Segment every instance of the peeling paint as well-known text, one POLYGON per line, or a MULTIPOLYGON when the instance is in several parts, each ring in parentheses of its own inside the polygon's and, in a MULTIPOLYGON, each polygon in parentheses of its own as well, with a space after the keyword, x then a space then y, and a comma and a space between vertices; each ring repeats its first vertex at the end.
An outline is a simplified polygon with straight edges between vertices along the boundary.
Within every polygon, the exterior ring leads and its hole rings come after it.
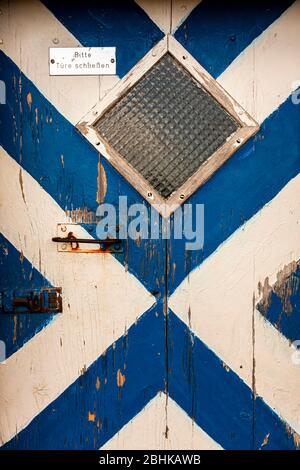
POLYGON ((35 120, 37 126, 39 122, 39 119, 38 108, 35 108, 35 120))
POLYGON ((90 224, 95 223, 96 219, 95 216, 95 212, 90 210, 86 207, 82 207, 84 208, 77 208, 70 210, 65 210, 66 216, 70 218, 72 222, 77 223, 85 223, 90 224))
POLYGON ((99 157, 98 166, 97 185, 97 189, 96 202, 99 204, 103 203, 107 190, 107 182, 106 173, 103 166, 100 161, 100 155, 99 157))
POLYGON ((20 167, 19 176, 19 180, 22 196, 24 202, 26 205, 26 200, 24 191, 23 180, 22 174, 22 170, 20 167))
POLYGON ((88 133, 88 131, 87 126, 88 122, 84 121, 80 123, 76 126, 79 131, 84 135, 87 135, 88 133))
POLYGON ((288 435, 292 436, 294 443, 297 449, 300 449, 300 435, 293 430, 287 423, 286 425, 286 430, 288 435))
POLYGON ((32 101, 32 96, 31 92, 28 92, 28 93, 26 98, 28 107, 31 111, 32 101))
POLYGON ((117 386, 121 388, 124 384, 126 379, 125 377, 126 376, 121 373, 120 369, 118 369, 117 374, 117 386))
POLYGON ((290 300, 291 295, 299 288, 299 279, 291 277, 291 276, 297 269, 300 265, 300 260, 296 261, 293 261, 287 265, 284 266, 282 270, 277 273, 277 280, 273 286, 270 286, 268 276, 265 280, 263 286, 260 282, 258 285, 258 290, 260 295, 262 295, 262 301, 261 301, 264 311, 266 311, 270 305, 271 297, 272 292, 276 293, 278 297, 282 300, 283 308, 283 313, 290 314, 292 311, 292 306, 290 300))
POLYGON ((189 326, 191 329, 191 308, 189 304, 188 311, 188 320, 189 326))
POLYGON ((300 300, 299 296, 300 290, 300 260, 286 264, 277 274, 277 281, 271 286, 267 276, 262 285, 261 281, 258 285, 258 291, 261 298, 255 307, 265 319, 269 322, 289 340, 293 341, 299 338, 300 330, 300 325, 299 318, 300 313, 299 304, 300 300))
POLYGON ((14 315, 13 320, 14 327, 13 332, 13 343, 15 344, 17 340, 17 324, 18 318, 17 320, 17 315, 14 315))
POLYGON ((88 421, 91 422, 95 422, 96 420, 96 413, 94 412, 89 411, 88 414, 88 421))
POLYGON ((97 375, 96 382, 95 386, 97 391, 99 391, 101 383, 99 378, 97 375))
POLYGON ((264 310, 266 311, 269 305, 272 289, 271 285, 269 283, 269 277, 266 277, 263 284, 260 281, 258 284, 258 291, 262 298, 261 302, 264 310))
POLYGON ((261 448, 267 445, 268 441, 269 441, 270 433, 268 433, 265 437, 261 445, 261 448))

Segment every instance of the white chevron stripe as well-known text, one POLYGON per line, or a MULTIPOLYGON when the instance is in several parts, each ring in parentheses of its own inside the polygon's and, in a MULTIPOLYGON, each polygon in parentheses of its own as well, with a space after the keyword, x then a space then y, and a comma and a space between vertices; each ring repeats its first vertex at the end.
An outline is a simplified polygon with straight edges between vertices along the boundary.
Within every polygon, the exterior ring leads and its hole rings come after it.
POLYGON ((286 100, 293 90, 293 83, 300 78, 300 56, 299 52, 300 36, 300 1, 298 0, 243 51, 218 79, 219 83, 260 123, 286 100))
POLYGON ((166 403, 166 396, 162 393, 156 396, 147 406, 126 425, 110 440, 101 448, 104 450, 112 450, 114 449, 123 450, 127 449, 134 450, 144 449, 151 450, 222 450, 222 447, 218 444, 209 436, 195 423, 190 418, 169 396, 166 403))
POLYGON ((0 18, 1 22, 1 38, 3 42, 1 48, 15 63, 22 71, 37 87, 43 94, 71 123, 76 124, 94 105, 100 97, 118 81, 118 77, 74 76, 49 76, 48 53, 49 47, 75 47, 80 46, 79 42, 50 12, 44 5, 37 0, 27 0, 26 2, 18 0, 11 0, 1 5, 2 14, 0 18))
MULTIPOLYGON (((127 272, 123 266, 110 255, 102 254, 75 254, 58 252, 56 245, 50 240, 56 233, 56 224, 69 221, 64 212, 33 178, 0 148, 0 220, 1 230, 6 238, 54 285, 63 287, 64 312, 8 359, 5 364, 0 366, 0 386, 1 392, 0 419, 1 441, 5 442, 24 427, 35 416, 51 402, 89 366, 109 346, 144 312, 154 303, 154 299, 136 278, 127 272)), ((88 236, 82 228, 82 237, 88 236)))
POLYGON ((300 431, 300 401, 299 397, 300 379, 300 368, 293 364, 291 358, 293 350, 289 343, 273 326, 269 325, 253 307, 259 298, 258 283, 263 282, 268 275, 271 286, 275 282, 277 273, 283 266, 300 257, 300 225, 299 221, 300 207, 300 175, 294 179, 267 205, 248 222, 233 234, 225 243, 186 278, 170 298, 170 307, 213 351, 251 387, 252 383, 252 369, 253 345, 255 349, 255 384, 257 393, 286 420, 295 430, 300 431), (254 320, 255 346, 253 342, 252 319, 254 320))
POLYGON ((138 5, 144 10, 151 19, 165 34, 174 33, 183 22, 187 18, 191 12, 202 0, 184 0, 186 1, 178 0, 135 0, 138 5))

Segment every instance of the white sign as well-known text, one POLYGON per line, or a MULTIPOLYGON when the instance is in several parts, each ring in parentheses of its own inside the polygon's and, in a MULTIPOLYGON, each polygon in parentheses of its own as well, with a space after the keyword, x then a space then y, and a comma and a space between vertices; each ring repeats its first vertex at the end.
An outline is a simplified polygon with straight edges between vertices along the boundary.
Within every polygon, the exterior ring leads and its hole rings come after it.
POLYGON ((76 48, 49 48, 49 57, 50 75, 116 75, 116 47, 78 47, 76 48))

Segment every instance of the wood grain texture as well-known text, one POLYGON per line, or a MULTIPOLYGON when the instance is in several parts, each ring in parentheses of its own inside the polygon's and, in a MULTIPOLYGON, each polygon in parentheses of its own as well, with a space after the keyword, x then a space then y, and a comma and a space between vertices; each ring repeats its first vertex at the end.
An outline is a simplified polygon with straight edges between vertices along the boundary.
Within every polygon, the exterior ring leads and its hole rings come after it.
POLYGON ((297 49, 300 39, 300 26, 299 22, 300 12, 300 2, 297 0, 273 23, 267 28, 265 32, 249 45, 218 78, 218 82, 260 123, 287 99, 292 92, 299 75, 300 65, 300 57, 297 49))
POLYGON ((253 373, 255 373, 255 392, 260 396, 296 430, 300 432, 300 403, 297 391, 300 385, 299 367, 293 364, 291 358, 293 350, 290 342, 278 333, 255 309, 255 305, 261 295, 258 290, 258 284, 268 276, 271 284, 275 282, 277 273, 284 265, 299 258, 300 254, 299 240, 300 236, 299 222, 300 180, 299 176, 293 180, 259 213, 243 226, 181 284, 170 298, 169 307, 223 360, 226 365, 237 373, 252 388, 253 373), (255 360, 255 372, 253 368, 253 353, 255 360))
MULTIPOLYGON (((274 286, 280 272, 300 258, 299 243, 299 176, 295 178, 295 152, 298 136, 292 134, 297 117, 284 107, 279 128, 268 129, 281 110, 277 108, 288 99, 299 70, 300 9, 298 0, 232 61, 235 39, 221 34, 221 47, 229 55, 220 59, 221 65, 231 63, 216 82, 172 36, 166 36, 121 80, 117 77, 48 77, 48 46, 75 47, 81 44, 70 24, 59 20, 40 1, 2 1, 1 29, 2 49, 33 83, 25 101, 20 96, 13 119, 21 121, 8 145, 6 137, 0 151, 0 223, 3 234, 21 257, 50 282, 63 288, 63 312, 9 358, 0 368, 0 440, 3 444, 23 429, 12 445, 28 448, 32 445, 67 448, 97 448, 106 441, 102 448, 193 449, 248 448, 288 447, 287 437, 297 449, 300 441, 299 367, 290 360, 294 350, 289 340, 260 314, 255 305, 264 298, 263 285, 274 286), (234 115, 242 128, 166 204, 99 136, 92 126, 96 120, 169 49, 186 67, 194 77, 234 115), (219 227, 209 232, 204 251, 195 258, 180 245, 165 240, 137 241, 125 245, 126 257, 121 261, 109 255, 59 253, 51 241, 59 223, 81 222, 94 215, 91 209, 76 206, 80 183, 90 171, 94 180, 79 195, 90 203, 109 202, 117 207, 119 195, 130 195, 130 202, 149 202, 162 203, 161 214, 167 216, 182 202, 194 192, 193 204, 206 202, 211 212, 207 217, 208 223, 219 227), (59 136, 59 145, 52 147, 49 138, 41 153, 38 140, 49 131, 38 127, 42 116, 35 102, 47 108, 44 118, 53 121, 52 137, 59 136), (262 126, 254 148, 262 164, 258 165, 250 143, 221 169, 232 163, 227 172, 215 172, 259 128, 249 114, 262 126), (89 147, 72 126, 63 125, 55 109, 78 128, 104 158, 88 154, 89 147), (279 146, 282 162, 276 154, 280 130, 287 141, 279 146), (60 189, 65 189, 70 205, 65 212, 60 189), (269 148, 258 146, 271 136, 275 138, 269 148), (72 152, 58 152, 65 139, 72 152), (67 157, 80 174, 75 176, 67 165, 67 157), (248 188, 252 212, 245 209, 248 188), (124 181, 123 176, 136 188, 137 193, 124 181), (87 165, 78 166, 81 155, 87 165), (246 177, 252 178, 251 186, 246 185, 246 177), (38 91, 51 103, 38 97, 38 91), (54 153, 60 165, 58 173, 54 153)), ((194 0, 137 0, 138 4, 166 34, 172 34, 199 2, 194 0)), ((136 23, 137 36, 151 44, 151 28, 144 30, 136 23)), ((85 20, 78 36, 88 38, 89 25, 85 20)), ((217 13, 214 8, 206 26, 213 28, 217 13)), ((118 31, 107 22, 111 42, 118 31)), ((95 25, 93 40, 98 41, 100 19, 95 25)), ((14 85, 16 90, 24 85, 25 77, 14 85)), ((81 226, 82 237, 89 236, 81 226)))
MULTIPOLYGON (((1 398, 0 415, 2 444, 25 426, 66 388, 71 383, 109 346, 126 331, 127 326, 131 324, 154 303, 154 298, 113 256, 105 254, 74 254, 58 252, 55 244, 51 240, 57 229, 57 224, 71 222, 64 212, 26 171, 22 171, 23 187, 26 203, 23 199, 19 181, 20 166, 1 148, 1 231, 20 252, 55 285, 63 287, 63 313, 7 360, 0 370, 1 398)), ((82 228, 82 234, 84 238, 90 235, 82 228)))

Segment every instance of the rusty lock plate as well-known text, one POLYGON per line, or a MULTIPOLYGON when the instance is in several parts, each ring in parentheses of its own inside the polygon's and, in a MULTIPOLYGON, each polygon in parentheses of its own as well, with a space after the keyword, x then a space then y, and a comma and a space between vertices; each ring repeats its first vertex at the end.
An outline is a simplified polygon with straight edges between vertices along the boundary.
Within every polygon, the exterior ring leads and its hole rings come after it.
POLYGON ((44 287, 44 288, 29 290, 7 290, 0 293, 0 313, 11 314, 22 314, 26 313, 39 314, 39 313, 46 314, 54 314, 62 312, 62 287, 44 287))

